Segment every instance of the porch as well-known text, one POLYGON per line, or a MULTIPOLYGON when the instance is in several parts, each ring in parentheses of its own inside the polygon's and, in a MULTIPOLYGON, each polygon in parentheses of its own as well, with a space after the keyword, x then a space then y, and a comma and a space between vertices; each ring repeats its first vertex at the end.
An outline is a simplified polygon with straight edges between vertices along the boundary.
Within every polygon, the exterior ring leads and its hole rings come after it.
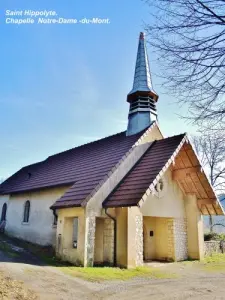
POLYGON ((174 223, 172 218, 148 217, 143 217, 143 262, 158 261, 174 261, 175 259, 174 231, 174 223))
POLYGON ((85 266, 102 265, 115 265, 122 267, 130 268, 140 266, 147 262, 156 261, 168 262, 185 260, 189 257, 196 259, 201 258, 201 247, 198 245, 202 238, 201 231, 201 220, 197 211, 196 204, 196 200, 193 196, 187 203, 186 207, 187 217, 161 217, 143 216, 138 207, 130 207, 112 208, 107 211, 112 218, 111 218, 102 211, 101 215, 88 215, 84 209, 78 208, 71 210, 64 210, 65 214, 60 216, 57 231, 57 253, 62 259, 67 260, 73 263, 85 266))

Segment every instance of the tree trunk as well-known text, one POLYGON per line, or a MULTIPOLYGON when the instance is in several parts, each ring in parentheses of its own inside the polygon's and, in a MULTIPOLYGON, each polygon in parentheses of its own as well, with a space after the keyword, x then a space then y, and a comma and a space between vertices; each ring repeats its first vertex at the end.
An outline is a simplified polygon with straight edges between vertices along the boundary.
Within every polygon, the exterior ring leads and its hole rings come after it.
POLYGON ((212 215, 209 215, 209 220, 210 232, 213 232, 213 222, 212 215))

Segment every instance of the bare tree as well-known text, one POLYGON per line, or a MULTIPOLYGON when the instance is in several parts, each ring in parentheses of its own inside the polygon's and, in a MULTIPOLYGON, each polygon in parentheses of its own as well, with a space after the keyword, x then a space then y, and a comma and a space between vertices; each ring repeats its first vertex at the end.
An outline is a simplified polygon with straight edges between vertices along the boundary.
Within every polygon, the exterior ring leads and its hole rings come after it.
POLYGON ((225 187, 225 140, 223 137, 216 134, 215 135, 211 133, 207 133, 200 136, 193 137, 193 142, 197 152, 201 160, 202 165, 208 170, 210 182, 216 191, 220 192, 224 191, 225 187))
MULTIPOLYGON (((210 181, 215 190, 220 194, 220 193, 224 192, 225 188, 225 138, 221 135, 208 130, 200 136, 195 136, 192 138, 194 146, 203 166, 206 170, 208 172, 210 181)), ((211 215, 209 219, 210 225, 210 231, 213 231, 213 226, 215 226, 211 215)))
POLYGON ((151 45, 155 47, 163 71, 164 83, 181 103, 188 103, 189 111, 189 117, 195 122, 213 121, 213 125, 225 128, 225 26, 225 0, 141 0, 147 3, 151 8, 152 19, 150 24, 146 24, 146 31, 151 45))

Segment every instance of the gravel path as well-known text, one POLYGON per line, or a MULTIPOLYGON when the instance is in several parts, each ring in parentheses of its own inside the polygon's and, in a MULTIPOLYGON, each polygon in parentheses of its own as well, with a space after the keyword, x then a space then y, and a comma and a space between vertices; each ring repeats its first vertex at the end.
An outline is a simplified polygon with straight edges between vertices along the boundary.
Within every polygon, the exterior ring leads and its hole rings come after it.
POLYGON ((186 299, 225 299, 225 271, 215 273, 205 272, 196 268, 179 264, 173 264, 165 265, 165 270, 178 274, 178 278, 174 279, 144 279, 139 278, 127 281, 120 281, 97 283, 88 282, 84 280, 66 275, 56 268, 45 265, 30 253, 21 248, 18 248, 19 256, 11 256, 4 252, 0 251, 0 269, 5 275, 15 280, 23 281, 25 287, 35 293, 39 299, 57 300, 61 299, 65 300, 78 299, 97 299, 95 300, 107 299, 111 300, 116 299, 132 300, 133 299, 155 299, 159 300, 186 299))

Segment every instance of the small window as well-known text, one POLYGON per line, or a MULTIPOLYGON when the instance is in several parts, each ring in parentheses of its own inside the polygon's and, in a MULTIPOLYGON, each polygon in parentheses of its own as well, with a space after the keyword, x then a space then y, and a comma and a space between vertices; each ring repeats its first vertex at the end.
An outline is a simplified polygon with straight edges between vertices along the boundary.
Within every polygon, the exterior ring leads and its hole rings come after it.
POLYGON ((165 196, 167 190, 167 186, 168 186, 167 182, 165 178, 160 178, 158 182, 155 186, 155 190, 154 195, 159 198, 163 198, 161 197, 165 196))
POLYGON ((163 189, 164 187, 164 183, 162 179, 160 179, 156 185, 155 187, 156 191, 160 193, 163 189))
POLYGON ((30 201, 27 200, 25 203, 24 208, 24 214, 23 221, 24 223, 28 223, 29 222, 30 208, 30 201))
POLYGON ((5 202, 2 208, 1 221, 6 221, 6 215, 7 209, 7 205, 5 202))
POLYGON ((58 217, 58 216, 54 211, 53 215, 54 213, 53 225, 57 225, 58 217))
POLYGON ((73 220, 73 248, 77 248, 78 240, 78 217, 75 217, 73 220))

